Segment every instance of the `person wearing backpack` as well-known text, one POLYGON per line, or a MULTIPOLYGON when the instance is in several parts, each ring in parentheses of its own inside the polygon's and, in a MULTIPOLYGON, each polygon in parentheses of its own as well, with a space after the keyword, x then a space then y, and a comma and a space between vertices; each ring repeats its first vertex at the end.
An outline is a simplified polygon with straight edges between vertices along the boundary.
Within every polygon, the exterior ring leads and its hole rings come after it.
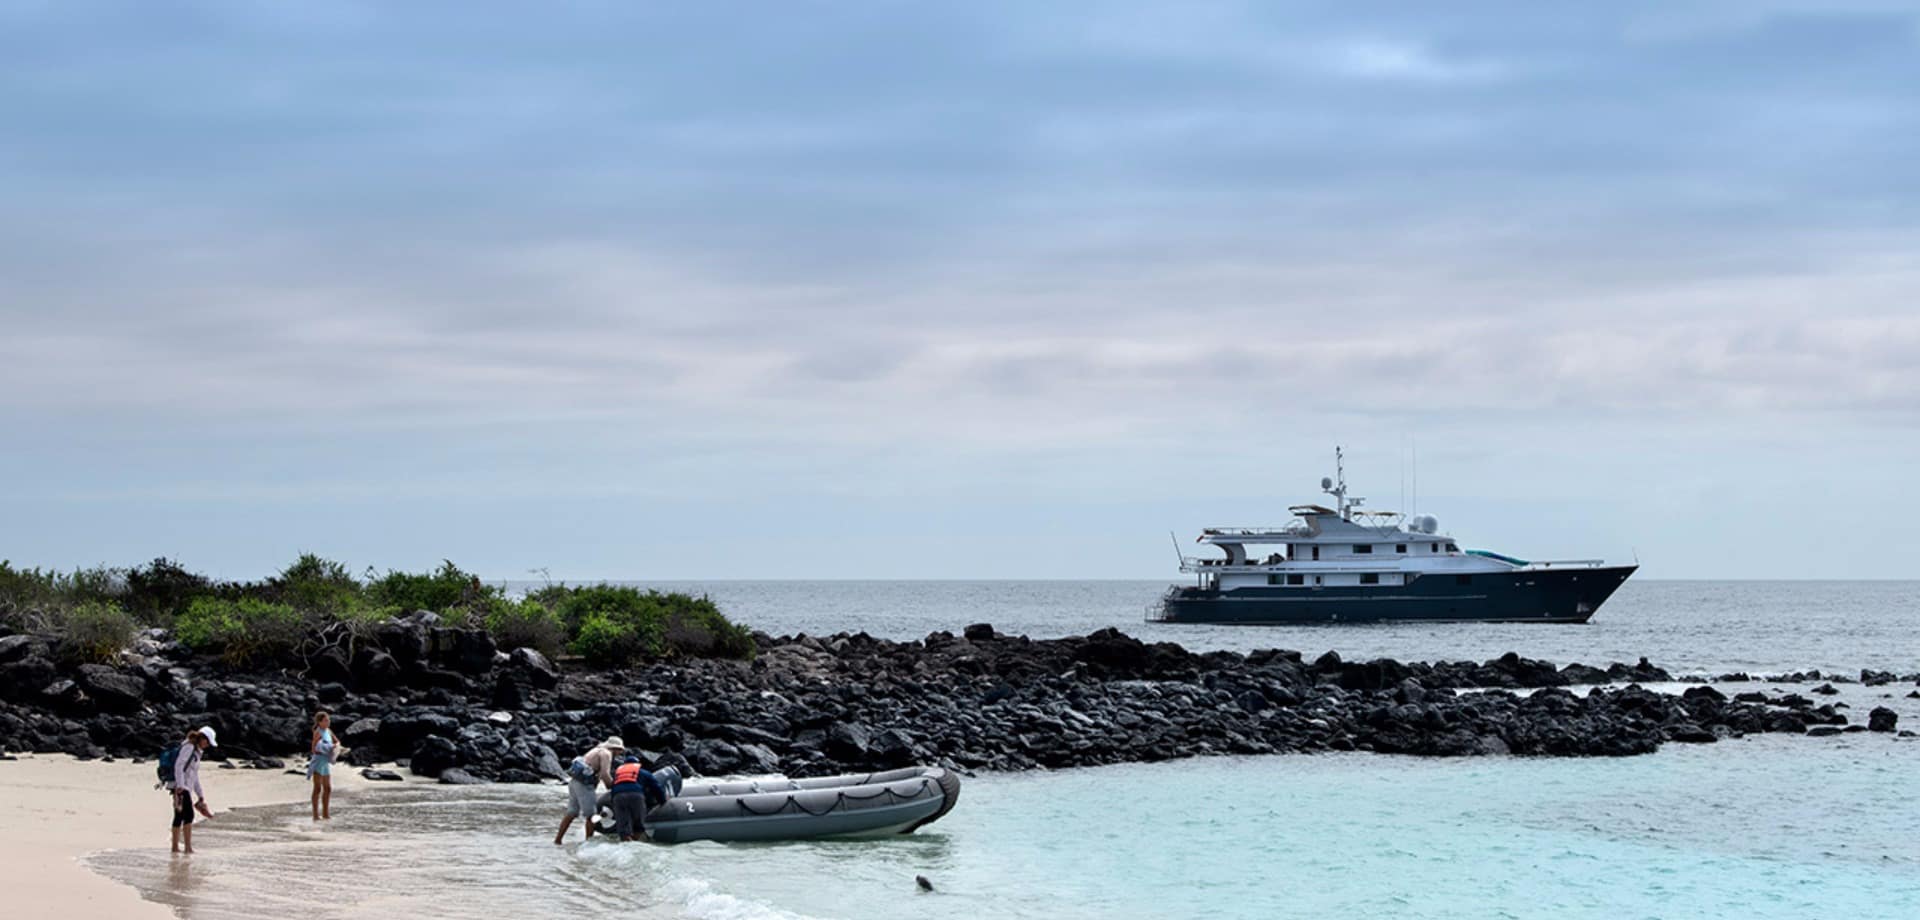
POLYGON ((188 732, 174 754, 170 789, 173 807, 171 834, 172 852, 192 854, 192 825, 196 809, 204 817, 212 817, 198 775, 203 750, 216 746, 215 731, 210 727, 204 726, 188 732))
POLYGON ((605 785, 610 790, 614 784, 613 767, 616 757, 625 754, 624 740, 617 736, 613 736, 574 760, 567 768, 569 800, 568 808, 554 841, 557 846, 563 844, 566 833, 576 817, 584 818, 586 839, 590 839, 595 834, 595 817, 598 811, 597 785, 605 785))

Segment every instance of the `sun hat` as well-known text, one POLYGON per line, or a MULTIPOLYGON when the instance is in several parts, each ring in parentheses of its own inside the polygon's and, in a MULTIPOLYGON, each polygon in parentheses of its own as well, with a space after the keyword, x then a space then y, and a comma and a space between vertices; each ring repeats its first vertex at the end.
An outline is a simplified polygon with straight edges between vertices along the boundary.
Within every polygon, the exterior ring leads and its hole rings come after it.
POLYGON ((209 747, 217 747, 217 743, 214 729, 208 726, 203 726, 195 731, 206 738, 209 747))
POLYGON ((602 743, 602 746, 611 749, 615 749, 624 751, 626 748, 623 739, 618 736, 611 736, 602 743))

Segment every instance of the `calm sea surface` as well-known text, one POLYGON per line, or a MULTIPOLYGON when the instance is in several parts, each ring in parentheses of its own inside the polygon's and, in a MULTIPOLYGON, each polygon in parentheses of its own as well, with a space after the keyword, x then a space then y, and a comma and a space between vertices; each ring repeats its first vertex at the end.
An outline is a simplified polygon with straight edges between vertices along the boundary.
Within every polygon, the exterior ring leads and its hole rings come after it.
POLYGON ((956 632, 969 623, 989 622, 1004 633, 1046 637, 1077 635, 1112 626, 1148 641, 1173 641, 1196 650, 1290 647, 1312 657, 1331 649, 1348 658, 1396 657, 1405 660, 1484 660, 1511 651, 1560 663, 1632 662, 1642 655, 1672 671, 1764 671, 1770 673, 1817 668, 1857 674, 1860 668, 1920 672, 1920 582, 1729 582, 1629 580, 1588 624, 1416 624, 1237 627, 1146 623, 1145 613, 1169 584, 1163 581, 733 582, 626 582, 710 595, 734 619, 773 634, 858 632, 894 639, 916 639, 938 629, 956 632))
MULTIPOLYGON (((1432 760, 1357 754, 1232 758, 969 778, 954 813, 909 838, 763 845, 550 844, 564 798, 559 787, 400 787, 342 799, 333 825, 317 830, 293 806, 224 814, 198 836, 203 853, 187 862, 156 848, 99 853, 91 865, 194 918, 284 915, 316 918, 631 916, 654 918, 1207 918, 1344 917, 1764 918, 1920 916, 1920 799, 1910 789, 1920 765, 1920 740, 1850 734, 1839 738, 1757 737, 1621 760, 1478 759, 1432 760), (913 876, 926 875, 938 890, 919 893, 913 876)), ((1008 632, 1062 636, 1110 626, 1199 648, 1286 647, 1358 657, 1485 658, 1510 650, 1559 662, 1649 658, 1675 669, 1775 671, 1804 668, 1920 670, 1914 583, 1632 583, 1588 625, 1197 629, 1140 622, 1161 583, 880 583, 663 583, 708 592, 736 617, 772 633, 858 631, 904 639, 985 620, 1008 632)), ((1911 687, 1847 687, 1840 696, 1859 722, 1874 704, 1896 707, 1906 728, 1920 723, 1920 701, 1904 698, 1911 687)))

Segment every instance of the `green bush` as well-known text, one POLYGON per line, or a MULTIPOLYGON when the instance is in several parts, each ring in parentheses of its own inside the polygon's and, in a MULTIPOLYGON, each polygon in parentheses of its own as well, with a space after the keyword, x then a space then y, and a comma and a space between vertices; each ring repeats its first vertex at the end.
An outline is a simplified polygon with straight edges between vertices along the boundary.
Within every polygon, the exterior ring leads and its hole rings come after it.
POLYGON ((302 612, 335 617, 351 613, 367 606, 361 585, 342 564, 306 552, 283 571, 268 581, 268 587, 275 601, 289 605, 302 612))
POLYGON ((143 566, 127 570, 124 577, 126 587, 124 600, 126 609, 142 622, 163 626, 169 624, 190 605, 194 598, 212 594, 215 588, 208 577, 190 571, 174 561, 161 557, 143 566))
POLYGON ((406 611, 422 609, 443 614, 452 613, 456 621, 477 611, 484 612, 489 601, 500 594, 499 588, 483 584, 477 576, 462 570, 447 559, 436 572, 425 574, 390 571, 384 576, 373 581, 367 588, 369 599, 378 606, 394 606, 406 611))
POLYGON ((98 601, 87 601, 58 615, 55 621, 61 655, 71 661, 102 663, 110 662, 137 637, 139 627, 134 618, 116 604, 98 601))
POLYGON ((567 631, 558 614, 546 605, 527 597, 518 602, 496 597, 490 600, 484 626, 501 648, 510 650, 519 647, 529 647, 549 656, 556 656, 566 647, 567 631))
POLYGON ((54 608, 60 597, 60 575, 50 570, 14 568, 8 560, 0 560, 0 617, 54 608))
POLYGON ((306 633, 307 620, 290 605, 272 603, 254 598, 226 599, 203 597, 195 600, 177 620, 174 631, 179 641, 198 651, 216 653, 230 664, 239 665, 282 657, 296 649, 306 633))
POLYGON ((659 641, 656 631, 649 629, 649 624, 627 620, 618 620, 601 613, 594 613, 587 616, 572 644, 573 651, 595 667, 618 667, 627 665, 653 655, 659 641))
POLYGON ((708 598, 602 584, 569 589, 562 596, 551 589, 541 592, 545 596, 560 596, 556 611, 574 637, 572 650, 597 666, 621 666, 646 658, 723 656, 750 659, 756 651, 748 630, 730 622, 708 598))
POLYGON ((126 571, 102 566, 89 569, 76 569, 71 574, 50 570, 14 568, 9 561, 0 561, 0 624, 25 632, 57 632, 65 615, 80 605, 91 603, 117 603, 126 593, 126 571))

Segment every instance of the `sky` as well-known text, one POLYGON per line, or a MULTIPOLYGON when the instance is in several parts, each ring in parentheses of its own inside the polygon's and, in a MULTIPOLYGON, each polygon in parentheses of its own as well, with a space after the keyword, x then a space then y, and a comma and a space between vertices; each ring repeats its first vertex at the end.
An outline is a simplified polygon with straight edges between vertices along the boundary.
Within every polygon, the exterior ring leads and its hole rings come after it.
POLYGON ((1174 548, 1205 526, 1276 524, 1316 493, 1342 444, 1353 491, 1388 509, 1428 512, 1462 543, 1531 558, 1639 559, 1646 578, 1920 578, 1920 13, 1911 2, 1408 3, 1056 2, 97 3, 0 2, 0 559, 58 568, 169 557, 222 577, 261 577, 309 550, 361 567, 420 569, 446 558, 493 578, 1176 578, 1174 548))

